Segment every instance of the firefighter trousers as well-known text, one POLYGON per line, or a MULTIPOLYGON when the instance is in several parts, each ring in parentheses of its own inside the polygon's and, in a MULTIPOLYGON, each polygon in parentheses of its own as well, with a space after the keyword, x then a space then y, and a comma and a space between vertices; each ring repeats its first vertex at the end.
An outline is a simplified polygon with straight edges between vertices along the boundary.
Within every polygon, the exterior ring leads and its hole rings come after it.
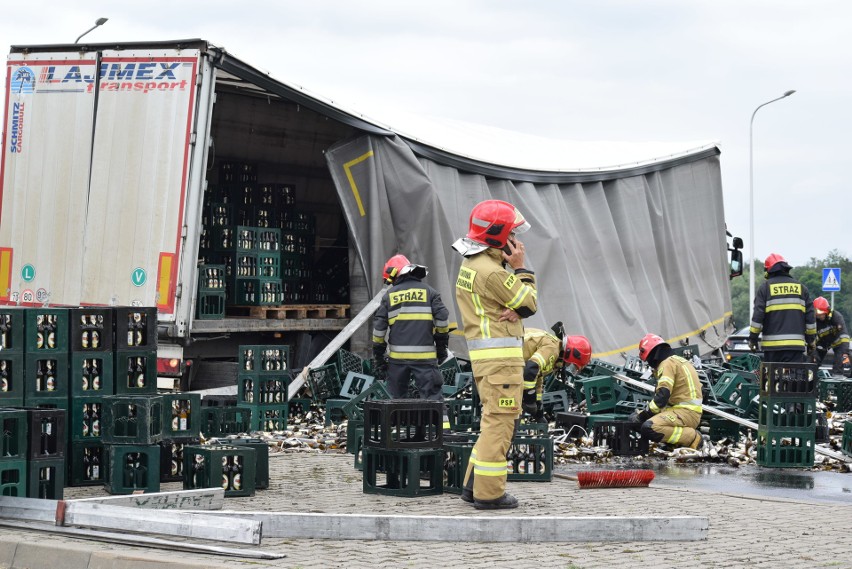
POLYGON ((687 409, 671 407, 665 407, 657 414, 643 423, 640 429, 640 433, 651 441, 664 443, 679 447, 687 446, 691 448, 698 448, 703 440, 697 429, 701 419, 701 414, 687 409))
POLYGON ((390 360, 388 364, 388 376, 387 385, 389 393, 393 399, 407 398, 410 381, 412 376, 422 399, 443 401, 442 389, 443 385, 443 378, 436 364, 397 362, 390 360))
POLYGON ((522 373, 519 368, 516 374, 496 374, 474 378, 482 405, 482 413, 479 437, 472 451, 465 477, 465 487, 472 475, 474 499, 478 501, 497 500, 505 494, 507 475, 507 455, 512 439, 515 427, 515 420, 519 417, 523 385, 522 373))

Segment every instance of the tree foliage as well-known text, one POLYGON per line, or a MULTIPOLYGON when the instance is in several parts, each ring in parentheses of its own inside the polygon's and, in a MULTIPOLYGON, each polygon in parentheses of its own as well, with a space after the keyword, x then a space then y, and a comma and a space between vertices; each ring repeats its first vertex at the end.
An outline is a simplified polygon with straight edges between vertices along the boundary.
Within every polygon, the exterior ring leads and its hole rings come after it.
MULTIPOLYGON (((822 268, 839 267, 842 275, 840 292, 835 293, 834 308, 842 314, 849 327, 852 322, 852 261, 835 249, 829 252, 826 257, 821 259, 813 257, 803 266, 793 268, 791 274, 807 287, 812 300, 819 296, 823 296, 831 301, 831 293, 822 293, 822 268)), ((749 266, 747 265, 742 277, 737 277, 731 281, 732 306, 735 324, 738 329, 749 325, 749 266)), ((753 269, 757 271, 756 276, 755 287, 758 288, 763 279, 763 266, 761 260, 753 263, 753 269)))

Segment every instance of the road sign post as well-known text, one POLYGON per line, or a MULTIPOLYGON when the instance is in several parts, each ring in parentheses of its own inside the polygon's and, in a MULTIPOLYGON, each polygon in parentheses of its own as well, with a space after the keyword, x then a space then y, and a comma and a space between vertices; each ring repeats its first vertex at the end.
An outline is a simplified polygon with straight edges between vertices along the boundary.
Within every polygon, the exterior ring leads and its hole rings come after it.
POLYGON ((822 287, 823 292, 831 292, 831 303, 832 311, 834 308, 834 293, 841 291, 841 270, 838 266, 834 268, 823 268, 822 287))

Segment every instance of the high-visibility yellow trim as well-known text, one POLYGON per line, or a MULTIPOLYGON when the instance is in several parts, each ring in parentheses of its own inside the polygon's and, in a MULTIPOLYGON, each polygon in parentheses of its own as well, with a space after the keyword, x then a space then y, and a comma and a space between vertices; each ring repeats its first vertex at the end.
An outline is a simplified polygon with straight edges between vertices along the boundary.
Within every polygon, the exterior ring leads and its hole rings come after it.
POLYGON ((372 336, 372 339, 373 343, 381 344, 385 344, 385 340, 384 336, 378 337, 380 336, 372 336))
POLYGON ((659 413, 660 409, 658 405, 657 405, 653 400, 649 402, 649 406, 648 406, 651 411, 655 413, 659 413))
MULTIPOLYGON (((732 315, 732 311, 728 311, 720 318, 708 323, 696 330, 691 331, 666 340, 665 341, 671 345, 674 342, 694 336, 716 325, 721 323, 732 315)), ((610 355, 619 354, 623 352, 627 352, 638 349, 639 345, 637 343, 605 352, 592 353, 592 358, 603 358, 610 355)))
POLYGON ((509 308, 514 309, 520 306, 525 298, 529 294, 532 289, 530 286, 522 285, 518 291, 515 296, 506 306, 509 308))
POLYGON ((485 315, 484 308, 481 303, 481 299, 479 295, 475 293, 471 293, 472 301, 475 308, 475 312, 480 318, 480 330, 482 338, 490 338, 490 324, 488 319, 485 315))
POLYGON ((673 379, 667 376, 662 376, 664 377, 659 378, 657 382, 657 385, 664 384, 673 387, 674 383, 673 379))
POLYGON ((536 387, 536 382, 537 381, 534 380, 530 381, 524 381, 523 386, 524 389, 527 390, 532 389, 536 387))
POLYGON ((702 413, 703 409, 701 405, 697 405, 688 403, 680 403, 672 406, 672 407, 685 409, 697 412, 698 413, 702 413))
POLYGON ((765 307, 765 312, 771 312, 783 310, 797 310, 802 312, 806 311, 805 307, 799 304, 778 304, 776 305, 769 305, 765 307))
POLYGON ((674 444, 678 442, 682 436, 683 428, 679 426, 675 426, 673 432, 667 440, 668 443, 674 444))
POLYGON ((174 254, 164 253, 160 253, 157 292, 158 297, 157 306, 170 306, 170 292, 171 286, 172 266, 174 259, 174 254))
POLYGON ((510 348, 491 348, 479 350, 473 350, 469 352, 470 361, 481 361, 494 359, 513 358, 523 358, 523 351, 521 347, 514 347, 510 348))
POLYGON ((761 345, 765 347, 784 346, 799 346, 803 347, 806 345, 804 340, 787 339, 785 340, 763 341, 761 345))
POLYGON ((433 318, 432 314, 420 313, 402 313, 397 316, 389 319, 388 323, 392 325, 397 321, 408 321, 423 320, 427 320, 431 321, 433 318))
POLYGON ((436 352, 397 352, 391 351, 389 353, 389 357, 395 359, 435 359, 437 356, 436 352))
POLYGON ((345 172, 354 196, 361 218, 366 215, 364 207, 356 184, 353 176, 351 172, 351 168, 356 165, 373 156, 374 152, 371 150, 359 157, 345 163, 343 166, 345 172))

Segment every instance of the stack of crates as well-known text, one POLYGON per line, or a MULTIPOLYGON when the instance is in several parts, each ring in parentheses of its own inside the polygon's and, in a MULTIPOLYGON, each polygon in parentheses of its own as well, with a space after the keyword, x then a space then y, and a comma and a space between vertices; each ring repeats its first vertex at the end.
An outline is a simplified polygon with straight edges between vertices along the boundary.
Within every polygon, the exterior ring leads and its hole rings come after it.
POLYGON ((23 370, 24 366, 25 341, 24 324, 25 310, 4 307, 0 312, 0 406, 22 406, 24 402, 25 387, 23 370))
POLYGON ((443 405, 440 401, 402 399, 369 401, 364 404, 363 492, 367 493, 409 497, 441 494, 443 489, 444 452, 442 444, 443 405))
POLYGON ((25 335, 24 350, 24 404, 29 407, 57 408, 67 410, 70 391, 69 378, 70 365, 69 344, 69 310, 54 308, 33 308, 24 310, 24 329, 25 335))
POLYGON ((102 440, 103 418, 103 398, 114 394, 114 309, 97 307, 74 309, 69 311, 71 346, 70 391, 68 402, 68 486, 100 485, 104 484, 107 461, 102 440))
POLYGON ((163 414, 162 423, 163 438, 158 444, 160 448, 160 482, 182 482, 184 478, 183 469, 183 449, 188 445, 199 444, 202 419, 201 400, 200 394, 186 393, 163 394, 163 414))
POLYGON ((225 314, 226 292, 225 265, 206 264, 201 263, 198 269, 198 286, 195 315, 195 319, 202 320, 223 319, 225 314))
POLYGON ((116 307, 114 311, 115 323, 115 355, 114 376, 115 394, 155 394, 157 387, 157 308, 147 307, 116 307))
POLYGON ((777 467, 812 467, 814 463, 816 428, 816 403, 819 392, 819 381, 816 364, 806 363, 764 363, 760 367, 760 402, 758 420, 757 463, 762 466, 777 467))
POLYGON ((105 489, 111 494, 131 494, 138 491, 151 492, 159 492, 161 469, 160 465, 161 451, 159 444, 163 437, 163 421, 165 410, 165 400, 163 396, 142 394, 104 396, 102 410, 105 427, 102 436, 105 447, 107 470, 104 480, 105 489))
POLYGON ((289 368, 289 347, 285 345, 241 345, 238 350, 238 358, 237 393, 238 407, 244 409, 251 414, 250 431, 280 431, 286 428, 288 421, 288 389, 291 379, 289 368))

